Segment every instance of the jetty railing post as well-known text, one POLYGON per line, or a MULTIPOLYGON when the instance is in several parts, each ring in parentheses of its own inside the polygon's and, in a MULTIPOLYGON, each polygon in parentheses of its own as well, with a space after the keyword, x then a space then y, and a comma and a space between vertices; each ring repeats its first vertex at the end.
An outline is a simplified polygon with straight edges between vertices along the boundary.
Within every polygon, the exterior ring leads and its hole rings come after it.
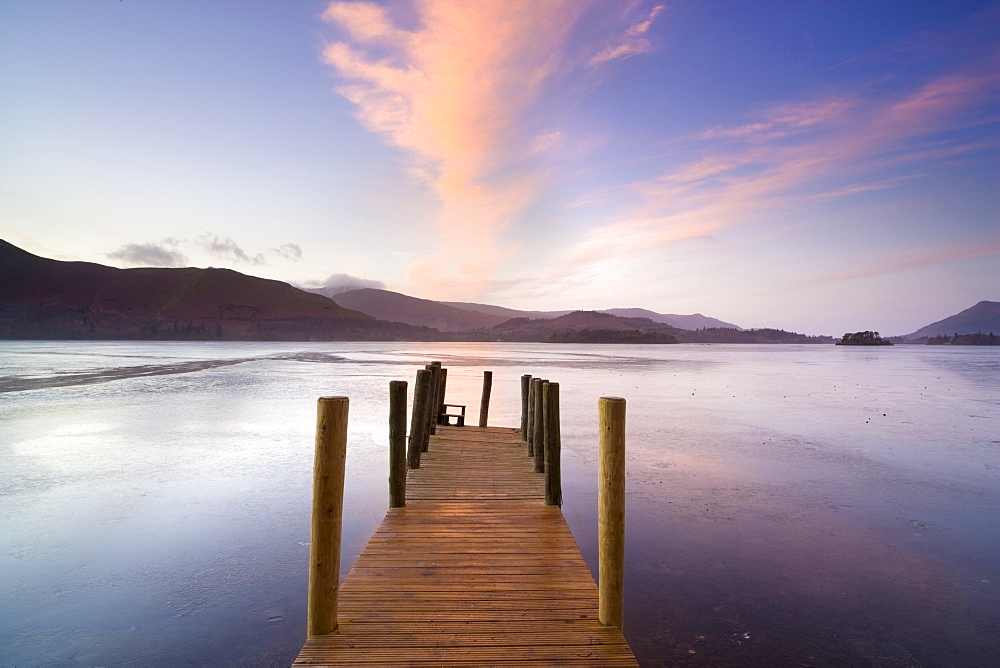
POLYGON ((533 399, 534 405, 534 422, 532 440, 533 450, 532 455, 534 459, 534 472, 539 473, 544 472, 544 434, 543 430, 544 422, 542 396, 543 386, 546 380, 533 378, 532 383, 534 387, 533 399))
POLYGON ((435 408, 435 422, 441 425, 441 416, 444 412, 445 395, 446 391, 448 369, 442 367, 441 370, 440 384, 439 391, 435 408))
POLYGON ((528 397, 531 378, 531 374, 526 374, 521 376, 521 420, 520 425, 522 440, 526 442, 528 438, 527 429, 528 431, 528 397))
POLYGON ((598 473, 599 553, 599 622, 604 625, 622 627, 623 617, 623 597, 625 505, 625 399, 616 397, 602 397, 599 401, 599 469, 598 473))
POLYGON ((543 391, 543 398, 545 405, 545 479, 546 504, 562 506, 561 481, 561 445, 559 407, 559 383, 550 382, 545 385, 543 391))
POLYGON ((345 468, 349 401, 348 397, 322 397, 318 399, 314 467, 313 502, 310 547, 310 565, 308 590, 307 635, 328 635, 338 628, 337 618, 345 468))
POLYGON ((535 409, 534 397, 535 387, 535 378, 531 378, 529 382, 528 399, 527 437, 526 435, 528 455, 533 457, 534 437, 535 409))
POLYGON ((389 385, 390 404, 389 417, 389 446, 390 451, 389 472, 389 486, 390 508, 405 507, 406 472, 407 468, 406 445, 406 433, 407 381, 393 380, 389 385))
POLYGON ((479 427, 483 428, 487 427, 489 407, 492 383, 492 371, 484 371, 482 394, 479 417, 479 427))
POLYGON ((425 441, 422 450, 426 453, 429 443, 429 436, 436 433, 436 424, 437 422, 435 412, 437 404, 437 400, 440 390, 441 362, 433 362, 425 367, 431 371, 431 382, 429 398, 427 406, 428 440, 425 441))
POLYGON ((416 374, 416 379, 414 387, 414 396, 410 426, 410 430, 407 454, 408 467, 412 469, 420 468, 420 458, 427 430, 426 419, 426 413, 431 373, 425 369, 419 369, 416 374))

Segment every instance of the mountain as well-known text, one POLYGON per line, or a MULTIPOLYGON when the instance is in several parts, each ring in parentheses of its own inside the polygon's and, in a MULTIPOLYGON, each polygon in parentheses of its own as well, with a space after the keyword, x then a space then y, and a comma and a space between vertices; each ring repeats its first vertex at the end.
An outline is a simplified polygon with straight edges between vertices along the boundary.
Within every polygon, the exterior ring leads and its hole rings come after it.
POLYGON ((990 301, 981 301, 975 305, 954 315, 921 328, 910 334, 904 336, 903 339, 909 340, 940 336, 951 336, 955 334, 974 334, 978 332, 985 334, 992 332, 1000 335, 1000 302, 990 301))
POLYGON ((578 311, 551 320, 512 319, 489 330, 494 340, 581 343, 795 343, 828 344, 835 342, 831 336, 810 336, 773 329, 743 330, 727 327, 703 328, 696 331, 682 329, 647 318, 616 316, 606 312, 578 311))
POLYGON ((458 332, 492 327, 503 322, 513 316, 497 315, 454 307, 448 304, 409 296, 386 290, 366 288, 341 293, 336 296, 337 302, 342 305, 382 320, 404 323, 411 325, 432 327, 443 332, 458 332))
POLYGON ((678 343, 676 328, 644 318, 624 318, 605 313, 590 311, 577 311, 552 319, 514 318, 492 328, 490 332, 496 339, 511 341, 534 341, 572 343, 678 343))
POLYGON ((464 303, 442 303, 369 287, 338 294, 337 301, 276 281, 246 275, 228 269, 170 268, 119 269, 89 262, 66 262, 38 257, 0 239, 0 339, 301 340, 397 340, 634 343, 716 342, 723 343, 833 343, 831 337, 810 337, 780 330, 741 330, 726 323, 700 315, 672 316, 639 309, 614 309, 610 312, 585 311, 561 312, 524 311, 464 303), (663 319, 688 318, 680 322, 696 329, 684 329, 663 319), (653 317, 624 317, 615 313, 649 315, 653 317))
POLYGON ((287 283, 249 276, 228 269, 168 268, 119 269, 89 262, 65 262, 39 257, 0 239, 0 338, 193 339, 262 340, 409 338, 426 338, 427 333, 379 322, 368 315, 342 307, 328 298, 298 290, 287 283))
POLYGON ((632 317, 647 318, 655 322, 666 324, 685 330, 694 330, 708 328, 719 328, 742 329, 736 325, 697 313, 689 315, 669 314, 663 314, 640 308, 615 308, 601 311, 601 312, 624 317, 632 317))
POLYGON ((464 310, 473 311, 494 315, 502 316, 506 319, 518 318, 539 319, 551 319, 567 315, 573 312, 572 310, 554 311, 525 311, 492 305, 462 302, 440 302, 440 303, 464 310))
MULTIPOLYGON (((640 308, 614 308, 599 310, 595 312, 630 318, 646 318, 658 323, 670 325, 682 329, 694 330, 705 328, 723 328, 740 329, 737 325, 699 314, 686 315, 670 314, 663 314, 640 308)), ((506 316, 508 318, 549 319, 561 317, 574 312, 572 311, 523 311, 491 305, 461 302, 441 302, 447 305, 462 309, 484 313, 506 316)))

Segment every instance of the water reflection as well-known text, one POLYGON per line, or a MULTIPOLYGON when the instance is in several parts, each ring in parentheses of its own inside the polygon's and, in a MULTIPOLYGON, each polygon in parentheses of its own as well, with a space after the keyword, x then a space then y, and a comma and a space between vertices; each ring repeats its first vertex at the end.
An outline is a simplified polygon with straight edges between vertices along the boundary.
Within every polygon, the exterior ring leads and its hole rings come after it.
POLYGON ((35 388, 7 391, 0 408, 0 664, 288 664, 303 639, 315 397, 341 394, 351 396, 343 569, 347 570, 386 511, 388 380, 412 380, 416 369, 434 358, 448 366, 449 401, 468 404, 470 423, 477 422, 483 369, 494 370, 491 424, 517 425, 522 372, 561 382, 565 514, 591 568, 596 569, 596 401, 602 394, 628 397, 626 633, 644 665, 988 665, 998 653, 1000 609, 1000 452, 994 426, 1000 418, 1000 356, 994 351, 902 347, 861 354, 829 346, 546 346, 529 344, 121 343, 4 343, 4 383, 33 378, 35 388), (151 373, 107 373, 108 369, 147 369, 151 373), (44 384, 98 377, 101 381, 44 384))

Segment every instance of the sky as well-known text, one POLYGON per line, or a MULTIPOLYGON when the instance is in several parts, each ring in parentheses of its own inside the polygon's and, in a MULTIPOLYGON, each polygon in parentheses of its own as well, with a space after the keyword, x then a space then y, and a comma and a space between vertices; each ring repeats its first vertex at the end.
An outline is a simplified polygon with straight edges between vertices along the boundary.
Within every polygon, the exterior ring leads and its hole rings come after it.
POLYGON ((641 0, 425 0, 388 2, 116 0, 3 0, 0 4, 0 238, 41 256, 118 266, 214 266, 306 286, 379 287, 427 299, 486 303, 531 310, 641 307, 663 313, 701 313, 740 325, 833 335, 868 329, 903 335, 985 300, 1000 300, 1000 2, 948 0, 641 0))

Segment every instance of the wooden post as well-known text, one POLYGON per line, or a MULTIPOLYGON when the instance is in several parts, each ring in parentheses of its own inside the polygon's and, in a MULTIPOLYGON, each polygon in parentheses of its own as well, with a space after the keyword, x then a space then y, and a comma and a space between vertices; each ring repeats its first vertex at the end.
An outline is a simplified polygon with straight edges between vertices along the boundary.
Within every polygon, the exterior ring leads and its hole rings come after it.
POLYGON ((546 381, 542 379, 533 378, 532 383, 534 387, 533 399, 534 407, 534 420, 532 440, 533 448, 532 455, 534 459, 534 472, 539 473, 544 472, 544 435, 543 428, 544 422, 542 396, 543 386, 546 381))
POLYGON ((349 401, 348 397, 320 397, 318 403, 314 466, 314 485, 310 549, 310 567, 308 592, 307 635, 327 635, 337 629, 337 607, 339 587, 340 554, 348 417, 349 401))
POLYGON ((535 378, 531 378, 529 383, 528 398, 527 440, 528 449, 528 456, 533 457, 534 449, 534 433, 535 411, 534 397, 535 385, 535 378))
POLYGON ((599 622, 604 625, 622 627, 623 617, 623 594, 625 515, 625 399, 616 397, 602 397, 599 401, 599 469, 598 473, 599 551, 599 622))
POLYGON ((545 484, 546 496, 546 504, 562 506, 561 481, 561 464, 560 460, 561 448, 559 405, 559 383, 550 382, 545 385, 543 391, 545 422, 545 466, 546 480, 545 484))
POLYGON ((521 376, 521 420, 520 425, 522 440, 528 441, 528 402, 529 390, 531 378, 531 374, 526 374, 521 376))
POLYGON ((389 423, 389 440, 390 450, 389 473, 389 486, 390 508, 405 507, 406 472, 407 468, 406 447, 406 423, 407 381, 394 380, 389 383, 390 402, 389 423))
POLYGON ((425 367, 431 372, 431 378, 430 391, 427 408, 428 437, 423 446, 422 451, 427 452, 430 435, 436 434, 436 425, 437 423, 435 411, 440 390, 440 383, 441 369, 440 362, 433 362, 425 367))
POLYGON ((431 373, 425 369, 419 369, 416 374, 416 379, 414 387, 414 398, 410 423, 410 430, 407 455, 409 469, 420 468, 420 457, 427 429, 426 420, 426 412, 431 373))
POLYGON ((438 392, 437 403, 435 407, 435 421, 439 424, 441 424, 441 416, 444 412, 444 408, 446 389, 448 369, 442 367, 441 372, 439 394, 438 392))
POLYGON ((489 406, 492 382, 492 371, 484 371, 483 385, 479 419, 479 427, 483 428, 487 427, 489 406))

